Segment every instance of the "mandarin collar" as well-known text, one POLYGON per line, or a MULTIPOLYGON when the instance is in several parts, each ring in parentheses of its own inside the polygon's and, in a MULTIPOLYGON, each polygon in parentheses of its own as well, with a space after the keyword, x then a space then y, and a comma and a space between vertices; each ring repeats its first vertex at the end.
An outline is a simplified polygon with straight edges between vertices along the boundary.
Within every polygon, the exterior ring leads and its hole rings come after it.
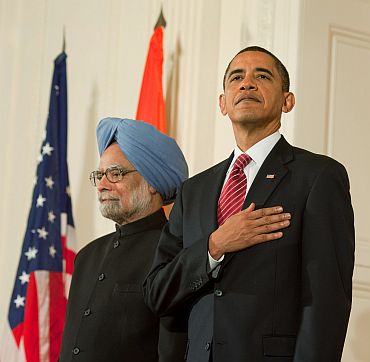
POLYGON ((116 224, 116 230, 120 235, 122 237, 149 230, 151 229, 162 228, 167 221, 163 208, 160 208, 159 210, 143 218, 127 224, 122 225, 116 224))

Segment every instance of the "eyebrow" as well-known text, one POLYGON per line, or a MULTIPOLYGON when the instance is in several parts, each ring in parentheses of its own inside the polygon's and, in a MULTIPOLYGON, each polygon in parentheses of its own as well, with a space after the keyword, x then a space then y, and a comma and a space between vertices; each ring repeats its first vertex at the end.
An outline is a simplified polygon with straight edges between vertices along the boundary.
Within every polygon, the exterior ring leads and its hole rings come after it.
POLYGON ((255 71, 260 72, 264 72, 268 74, 273 77, 274 77, 273 73, 268 69, 260 67, 257 67, 255 70, 255 71))
POLYGON ((240 68, 241 69, 235 69, 230 72, 227 77, 227 80, 231 78, 230 77, 234 75, 235 74, 239 74, 244 72, 244 70, 240 68))
MULTIPOLYGON (((117 167, 118 168, 122 168, 124 170, 128 169, 119 164, 113 164, 111 165, 107 165, 109 166, 105 168, 105 170, 117 167)), ((101 170, 104 170, 100 167, 98 167, 98 170, 102 172, 104 172, 101 170)))
MULTIPOLYGON (((253 70, 256 72, 263 72, 268 74, 272 77, 274 77, 274 75, 269 69, 261 67, 257 67, 253 70)), ((228 73, 227 80, 228 80, 235 74, 237 74, 244 73, 244 69, 240 68, 232 70, 229 74, 228 73)))

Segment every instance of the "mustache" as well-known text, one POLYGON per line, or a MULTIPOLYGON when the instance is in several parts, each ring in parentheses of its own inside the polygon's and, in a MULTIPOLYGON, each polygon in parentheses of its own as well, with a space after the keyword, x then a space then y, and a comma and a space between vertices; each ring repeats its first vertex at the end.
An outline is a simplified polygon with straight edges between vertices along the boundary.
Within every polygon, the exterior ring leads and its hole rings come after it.
POLYGON ((261 102, 261 100, 259 96, 255 94, 247 93, 248 94, 243 94, 236 98, 235 104, 237 104, 245 100, 249 100, 259 102, 261 102))
POLYGON ((109 194, 110 193, 103 192, 98 195, 98 198, 99 202, 110 200, 108 201, 119 201, 119 198, 118 198, 114 196, 109 194))

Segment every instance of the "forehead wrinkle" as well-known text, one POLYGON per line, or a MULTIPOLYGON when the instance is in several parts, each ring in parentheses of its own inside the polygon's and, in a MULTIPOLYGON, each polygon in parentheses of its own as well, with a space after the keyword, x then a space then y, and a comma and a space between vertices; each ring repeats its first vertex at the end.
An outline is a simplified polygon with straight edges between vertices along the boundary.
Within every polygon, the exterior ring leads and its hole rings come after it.
POLYGON ((103 168, 99 166, 99 171, 103 171, 103 172, 110 168, 119 167, 123 169, 124 170, 128 169, 127 168, 120 164, 112 164, 108 165, 104 170, 103 168))

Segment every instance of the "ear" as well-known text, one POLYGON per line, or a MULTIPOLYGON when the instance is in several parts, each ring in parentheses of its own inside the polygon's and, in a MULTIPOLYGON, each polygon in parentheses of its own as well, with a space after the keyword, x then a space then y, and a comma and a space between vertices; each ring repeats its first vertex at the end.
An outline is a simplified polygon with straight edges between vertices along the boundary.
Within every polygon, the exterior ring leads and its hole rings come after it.
POLYGON ((222 93, 219 97, 219 107, 221 111, 221 113, 225 116, 227 115, 226 104, 225 95, 223 94, 222 93))
POLYGON ((295 97, 293 93, 289 92, 285 92, 284 95, 284 102, 282 108, 282 112, 287 113, 291 111, 294 107, 295 103, 295 97))
POLYGON ((156 189, 150 185, 149 186, 149 192, 153 195, 157 193, 156 189))

